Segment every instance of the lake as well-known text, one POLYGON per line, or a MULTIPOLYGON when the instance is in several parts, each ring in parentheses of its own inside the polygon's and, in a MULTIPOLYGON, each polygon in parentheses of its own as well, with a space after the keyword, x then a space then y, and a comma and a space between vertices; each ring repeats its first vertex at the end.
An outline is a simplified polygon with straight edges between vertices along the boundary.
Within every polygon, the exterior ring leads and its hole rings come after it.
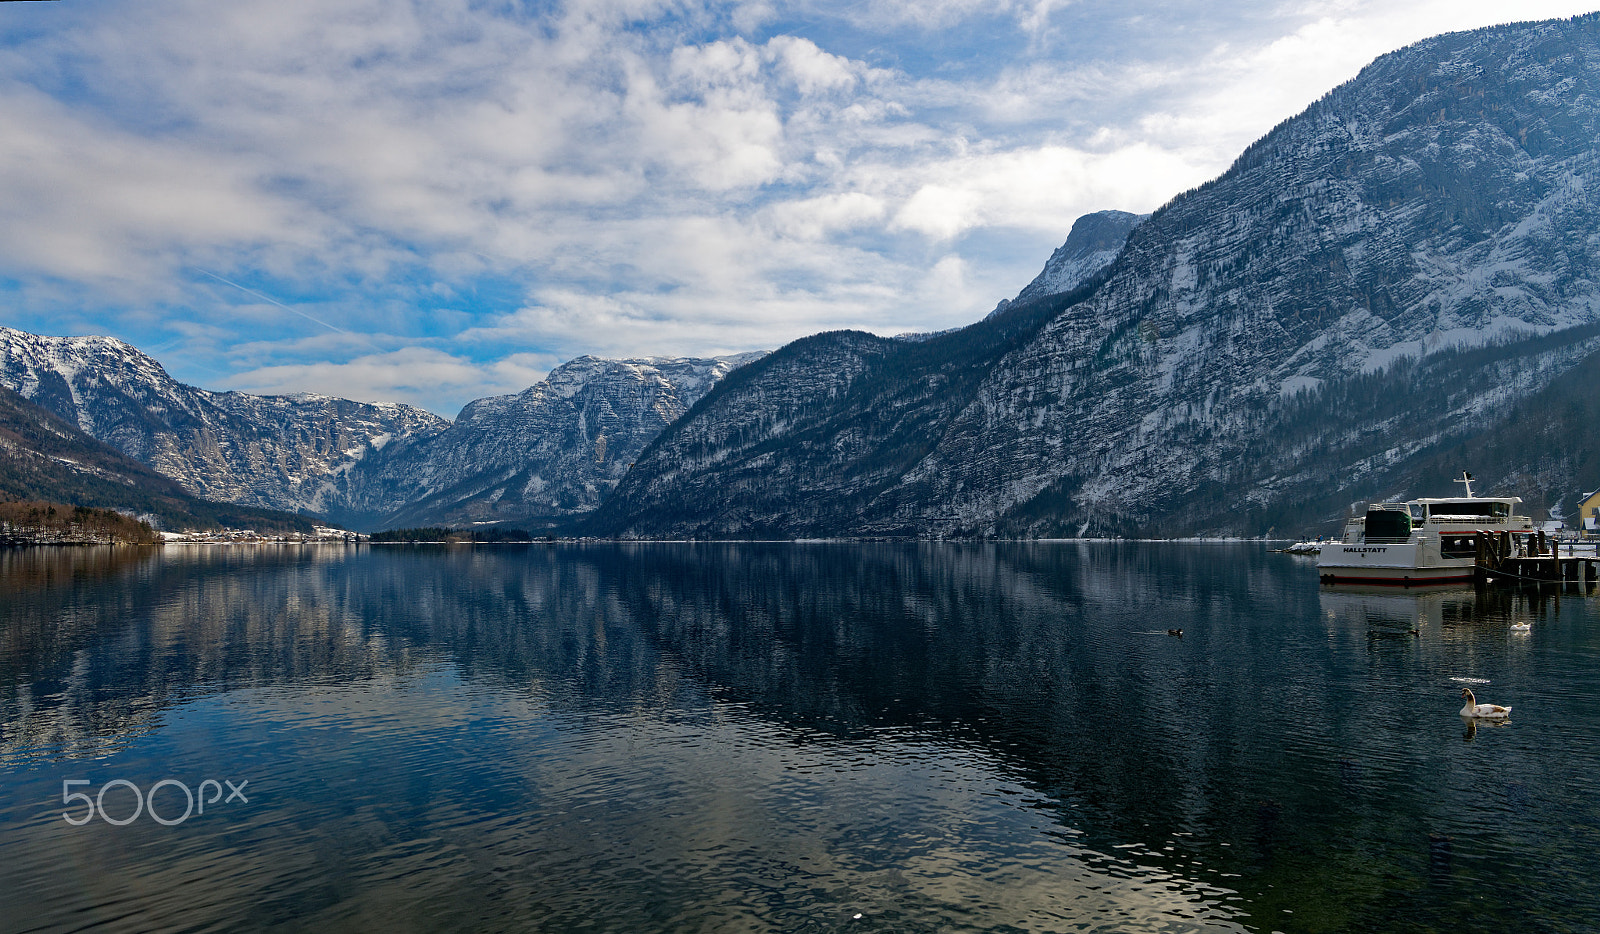
POLYGON ((434 546, 281 546, 0 549, 0 930, 645 931, 1600 931, 1600 632, 1593 595, 1506 589, 1378 592, 1319 586, 1313 564, 1254 543, 818 544, 434 546), (1461 686, 1515 710, 1508 725, 1475 727, 1458 717, 1461 686))

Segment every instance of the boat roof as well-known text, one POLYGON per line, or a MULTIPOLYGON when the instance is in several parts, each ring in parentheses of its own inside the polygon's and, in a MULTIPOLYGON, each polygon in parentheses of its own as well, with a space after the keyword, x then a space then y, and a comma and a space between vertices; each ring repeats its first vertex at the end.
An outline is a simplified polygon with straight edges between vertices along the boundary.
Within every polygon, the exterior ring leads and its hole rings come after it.
MULTIPOLYGON (((1491 496, 1475 497, 1431 498, 1421 498, 1404 501, 1394 501, 1368 504, 1369 508, 1397 510, 1414 505, 1424 505, 1432 507, 1447 506, 1455 504, 1494 502, 1503 503, 1513 506, 1524 501, 1518 496, 1491 496)), ((1437 508, 1431 508, 1429 512, 1448 514, 1437 508)))

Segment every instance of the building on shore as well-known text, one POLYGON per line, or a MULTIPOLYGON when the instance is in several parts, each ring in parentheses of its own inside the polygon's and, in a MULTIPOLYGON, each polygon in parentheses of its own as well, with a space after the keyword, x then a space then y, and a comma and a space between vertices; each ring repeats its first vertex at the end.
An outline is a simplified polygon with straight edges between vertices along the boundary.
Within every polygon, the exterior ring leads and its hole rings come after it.
POLYGON ((1580 502, 1579 511, 1580 523, 1584 537, 1594 537, 1600 534, 1600 489, 1584 496, 1580 502))

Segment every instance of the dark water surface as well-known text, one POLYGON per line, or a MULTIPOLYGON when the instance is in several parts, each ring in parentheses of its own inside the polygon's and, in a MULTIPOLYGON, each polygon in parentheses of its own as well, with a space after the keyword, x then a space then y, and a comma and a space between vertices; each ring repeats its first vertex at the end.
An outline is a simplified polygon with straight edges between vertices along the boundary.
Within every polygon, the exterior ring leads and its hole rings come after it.
POLYGON ((1377 593, 1319 588, 1313 566, 1255 545, 882 545, 803 544, 460 548, 311 547, 7 550, 0 561, 0 930, 1046 931, 1600 931, 1600 633, 1593 596, 1503 590, 1377 593), (1457 715, 1461 685, 1516 709, 1509 726, 1469 728, 1457 715), (209 803, 183 820, 188 794, 209 803))

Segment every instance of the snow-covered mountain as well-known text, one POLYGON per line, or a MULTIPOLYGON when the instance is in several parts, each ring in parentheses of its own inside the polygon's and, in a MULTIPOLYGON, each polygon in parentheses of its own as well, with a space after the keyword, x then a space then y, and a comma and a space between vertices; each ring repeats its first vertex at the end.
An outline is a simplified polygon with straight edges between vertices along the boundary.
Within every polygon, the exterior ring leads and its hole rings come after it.
POLYGON ((1014 303, 1024 303, 1073 291, 1089 281, 1092 276, 1109 266, 1121 252, 1132 230, 1150 216, 1115 210, 1107 210, 1081 216, 1074 223, 1064 244, 1053 253, 1038 276, 1013 299, 1001 301, 992 314, 997 314, 1014 303))
POLYGON ((109 509, 146 520, 158 527, 192 529, 246 528, 261 532, 311 532, 314 523, 304 517, 282 512, 208 501, 190 495, 178 483, 86 434, 83 430, 0 385, 0 500, 43 502, 109 509))
POLYGON ((1253 144, 1223 176, 1177 198, 1133 228, 1115 262, 1071 292, 1012 304, 975 326, 910 346, 856 334, 819 335, 783 349, 728 379, 653 445, 597 515, 594 531, 622 535, 1021 534, 1245 532, 1336 517, 1353 499, 1449 482, 1407 472, 1444 449, 1509 428, 1500 419, 1600 348, 1600 14, 1563 21, 1512 25, 1436 37, 1378 59, 1354 78, 1253 144))
POLYGON ((0 327, 0 384, 181 484, 189 493, 215 501, 321 514, 360 528, 536 520, 590 510, 613 487, 643 448, 733 368, 762 356, 756 353, 714 358, 652 358, 608 360, 585 356, 565 364, 522 393, 475 400, 452 422, 407 405, 362 403, 314 394, 263 396, 200 389, 174 381, 158 362, 122 341, 106 337, 45 337, 0 327))
POLYGON ((189 493, 216 501, 294 511, 324 512, 330 504, 325 482, 395 439, 425 436, 446 429, 447 420, 407 405, 362 403, 320 395, 258 396, 235 392, 212 392, 177 382, 155 360, 122 341, 107 337, 48 337, 0 327, 0 384, 181 484, 189 493))
POLYGON ((393 445, 334 479, 338 501, 364 524, 389 528, 493 522, 525 523, 592 510, 620 479, 646 445, 731 370, 762 355, 755 353, 715 358, 648 358, 612 360, 583 356, 556 368, 546 379, 520 393, 480 399, 468 404, 449 428, 393 445))
POLYGON ((1117 211, 1085 216, 1036 281, 986 319, 962 330, 895 340, 852 331, 817 334, 756 360, 575 360, 523 393, 472 402, 453 424, 414 409, 308 396, 261 397, 184 387, 133 347, 105 338, 46 338, 0 329, 0 382, 207 498, 328 513, 370 526, 536 521, 593 511, 588 531, 621 536, 1022 535, 1327 531, 1353 500, 1450 491, 1448 476, 1463 468, 1540 506, 1600 484, 1591 373, 1600 363, 1600 14, 1440 36, 1385 56, 1247 149, 1227 172, 1143 219, 1117 211))

